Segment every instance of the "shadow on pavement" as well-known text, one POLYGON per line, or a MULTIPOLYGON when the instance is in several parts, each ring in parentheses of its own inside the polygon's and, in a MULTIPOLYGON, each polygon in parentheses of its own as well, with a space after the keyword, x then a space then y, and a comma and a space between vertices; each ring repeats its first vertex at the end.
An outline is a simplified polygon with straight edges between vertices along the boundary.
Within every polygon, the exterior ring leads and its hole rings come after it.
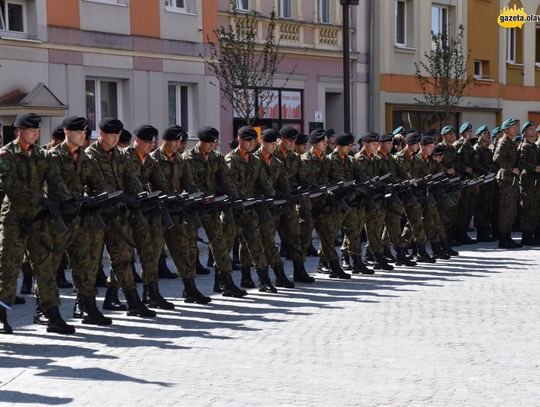
POLYGON ((10 403, 15 404, 19 403, 24 404, 36 404, 55 405, 59 405, 71 403, 73 400, 72 398, 60 397, 47 396, 43 395, 19 392, 19 391, 2 390, 0 393, 0 403, 10 403))

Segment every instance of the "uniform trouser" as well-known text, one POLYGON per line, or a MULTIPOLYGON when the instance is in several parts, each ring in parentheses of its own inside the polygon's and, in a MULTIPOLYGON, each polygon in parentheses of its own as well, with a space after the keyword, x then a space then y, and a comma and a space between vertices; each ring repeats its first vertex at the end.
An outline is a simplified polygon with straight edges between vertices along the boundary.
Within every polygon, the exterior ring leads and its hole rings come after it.
POLYGON ((498 179, 499 193, 499 232, 501 236, 503 236, 511 233, 514 222, 516 218, 519 195, 519 188, 517 180, 517 177, 498 179))
MULTIPOLYGON (((280 219, 280 214, 276 214, 270 219, 264 219, 259 218, 260 232, 263 247, 267 262, 272 268, 283 265, 279 250, 275 242, 276 233, 276 229, 280 219)), ((254 262, 246 245, 244 239, 240 238, 240 263, 241 267, 250 267, 254 262)))
POLYGON ((424 203, 423 215, 424 229, 425 229, 428 241, 432 243, 437 243, 446 240, 446 235, 444 227, 440 218, 440 215, 438 207, 428 203, 424 203))
MULTIPOLYGON (((254 263, 257 270, 263 270, 268 268, 268 263, 265 254, 261 238, 259 217, 255 211, 251 209, 246 209, 242 215, 235 218, 235 224, 224 224, 224 233, 227 245, 228 251, 232 249, 235 238, 239 235, 241 245, 245 245, 249 251, 250 256, 254 263)), ((241 264, 250 264, 250 259, 244 259, 241 256, 240 261, 241 264)), ((242 255, 242 251, 240 251, 240 256, 242 255)))
POLYGON ((299 215, 299 228, 301 247, 302 251, 305 257, 307 254, 308 248, 310 247, 312 240, 312 234, 314 227, 314 220, 311 211, 302 210, 299 215))
MULTIPOLYGON (((216 267, 222 273, 232 273, 232 266, 224 230, 227 226, 227 223, 221 221, 217 212, 204 212, 198 215, 207 236, 216 267)), ((189 238, 188 243, 193 251, 194 248, 196 252, 197 239, 189 238)))
MULTIPOLYGON (((448 232, 453 231, 458 209, 458 205, 450 206, 444 203, 441 211, 440 212, 441 219, 445 229, 448 232)), ((459 193, 453 193, 458 197, 459 193)))
POLYGON ((521 223, 521 231, 524 233, 535 233, 537 228, 539 219, 538 216, 538 209, 540 202, 539 186, 532 184, 530 185, 520 185, 520 189, 521 223))
POLYGON ((174 227, 165 231, 164 237, 170 254, 177 269, 178 275, 182 278, 194 279, 196 276, 196 261, 197 253, 198 231, 198 226, 191 222, 186 222, 180 219, 174 219, 175 223, 174 227))
POLYGON ((306 251, 303 249, 300 228, 300 220, 298 207, 293 207, 288 217, 285 213, 280 213, 277 224, 277 229, 281 240, 287 247, 288 256, 294 261, 299 261, 304 262, 306 257, 306 251))
POLYGON ((369 248, 372 253, 378 254, 383 252, 382 230, 384 225, 385 215, 385 210, 381 202, 377 206, 368 213, 366 221, 366 228, 368 244, 369 248))
POLYGON ((401 248, 406 246, 406 241, 402 235, 402 231, 401 224, 402 215, 396 213, 389 210, 385 210, 384 221, 384 227, 382 233, 383 234, 382 239, 384 243, 388 242, 395 247, 401 248))
POLYGON ((493 227, 492 218, 494 204, 494 200, 493 200, 495 183, 491 182, 480 186, 479 189, 478 198, 475 202, 474 225, 478 233, 488 231, 493 227))
POLYGON ((108 252, 111 264, 111 270, 107 283, 112 286, 119 286, 125 290, 130 290, 136 287, 131 269, 131 261, 133 257, 133 248, 132 229, 125 217, 117 217, 108 223, 105 229, 93 228, 88 228, 89 233, 92 233, 94 243, 90 247, 92 262, 97 271, 99 267, 99 261, 104 242, 108 252))
POLYGON ((143 283, 147 285, 155 281, 159 281, 159 273, 158 268, 159 258, 163 245, 163 231, 161 213, 153 213, 145 217, 148 223, 137 226, 132 225, 132 236, 138 252, 142 270, 141 276, 143 283))
MULTIPOLYGON (((332 210, 320 212, 319 211, 313 219, 313 225, 318 235, 321 246, 321 257, 329 261, 333 261, 338 260, 339 257, 335 248, 335 240, 338 234, 340 225, 340 217, 344 216, 342 213, 332 210)), ((309 246, 309 241, 305 247, 306 253, 309 246)))
POLYGON ((458 203, 457 215, 455 219, 455 225, 454 230, 457 235, 466 234, 466 233, 474 212, 476 193, 476 187, 469 187, 461 190, 461 196, 458 203))
MULTIPOLYGON (((0 221, 0 300, 9 305, 13 305, 16 297, 17 279, 26 249, 34 273, 39 293, 39 303, 44 311, 59 305, 59 294, 56 281, 56 270, 53 266, 53 261, 51 252, 54 247, 52 237, 47 229, 53 225, 48 225, 42 229, 42 224, 38 222, 26 227, 14 214, 7 214, 0 221)), ((28 225, 33 221, 27 220, 28 225)))
POLYGON ((344 256, 357 255, 362 256, 361 235, 365 226, 367 215, 365 207, 361 206, 362 207, 351 207, 351 210, 346 215, 342 215, 340 219, 344 234, 343 242, 341 247, 341 251, 344 256))
POLYGON ((412 237, 415 243, 421 244, 425 244, 427 239, 426 234, 427 230, 425 229, 424 224, 422 217, 422 206, 418 201, 414 200, 410 200, 408 201, 404 201, 405 214, 406 214, 408 221, 403 231, 402 237, 406 245, 411 240, 407 237, 412 233, 412 237))

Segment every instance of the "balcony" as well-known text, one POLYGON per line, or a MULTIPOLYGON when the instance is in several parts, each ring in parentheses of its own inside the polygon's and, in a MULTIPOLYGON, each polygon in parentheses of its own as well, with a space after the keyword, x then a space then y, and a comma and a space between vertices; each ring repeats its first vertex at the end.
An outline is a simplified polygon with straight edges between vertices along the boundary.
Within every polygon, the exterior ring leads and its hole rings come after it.
POLYGON ((337 49, 341 49, 342 45, 342 40, 341 29, 336 27, 316 27, 315 30, 315 45, 320 48, 337 49))
POLYGON ((283 43, 300 45, 302 41, 302 29, 300 24, 292 22, 282 22, 277 25, 277 32, 278 38, 280 37, 283 43))

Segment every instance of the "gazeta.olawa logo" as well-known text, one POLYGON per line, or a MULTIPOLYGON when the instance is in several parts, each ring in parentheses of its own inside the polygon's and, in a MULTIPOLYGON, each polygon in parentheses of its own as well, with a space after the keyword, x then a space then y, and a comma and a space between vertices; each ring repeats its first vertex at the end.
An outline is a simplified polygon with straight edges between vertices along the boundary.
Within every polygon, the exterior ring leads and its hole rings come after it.
POLYGON ((515 5, 512 7, 514 8, 506 7, 501 10, 497 20, 498 25, 504 28, 518 28, 522 29, 524 23, 529 22, 540 22, 540 15, 528 15, 525 11, 523 7, 519 8, 515 5))

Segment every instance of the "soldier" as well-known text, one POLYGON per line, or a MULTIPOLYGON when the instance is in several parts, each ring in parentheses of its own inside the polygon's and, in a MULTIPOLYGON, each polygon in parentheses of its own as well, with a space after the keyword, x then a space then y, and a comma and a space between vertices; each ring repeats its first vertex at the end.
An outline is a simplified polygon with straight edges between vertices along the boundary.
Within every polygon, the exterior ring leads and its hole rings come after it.
MULTIPOLYGON (((421 159, 417 154, 420 148, 421 137, 420 133, 412 132, 406 135, 405 140, 405 148, 396 155, 395 158, 398 164, 407 174, 411 179, 420 178, 425 175, 422 171, 423 164, 421 159)), ((417 241, 415 245, 417 253, 417 260, 420 262, 431 263, 435 263, 435 258, 429 255, 425 247, 425 242, 417 241)), ((428 226, 425 218, 426 212, 426 208, 429 203, 425 200, 419 202, 422 206, 424 214, 424 229, 428 234, 428 226)))
MULTIPOLYGON (((158 261, 163 245, 163 237, 164 231, 162 226, 163 222, 161 211, 157 208, 146 213, 141 213, 142 217, 138 222, 132 222, 132 231, 142 268, 143 295, 142 299, 150 308, 174 309, 174 304, 166 300, 160 293, 159 286, 158 261)), ((150 154, 154 141, 158 135, 158 130, 150 125, 142 125, 134 130, 134 143, 121 151, 131 163, 135 175, 145 190, 169 192, 167 185, 159 164, 150 154)))
POLYGON ((334 129, 331 128, 324 131, 327 138, 328 145, 325 151, 326 156, 327 155, 331 154, 334 150, 336 146, 336 134, 334 129))
MULTIPOLYGON (((352 257, 352 274, 374 274, 373 270, 368 268, 363 262, 362 257, 361 234, 365 224, 367 215, 365 205, 361 202, 356 200, 347 202, 351 209, 347 213, 341 212, 336 213, 336 228, 342 227, 344 234, 348 240, 348 245, 342 252, 344 258, 348 257, 352 257)), ((354 135, 348 133, 339 133, 336 137, 336 146, 334 150, 328 157, 333 168, 330 174, 339 173, 344 181, 354 181, 356 177, 354 166, 356 165, 349 153, 355 141, 354 135)), ((364 176, 364 181, 368 178, 364 176)))
MULTIPOLYGON (((311 203, 312 207, 311 216, 306 216, 300 223, 304 223, 310 235, 314 226, 321 243, 322 257, 328 262, 330 270, 330 278, 350 279, 351 275, 344 272, 341 267, 335 247, 335 239, 339 230, 340 215, 338 211, 339 204, 333 196, 323 196, 315 198, 311 203)), ((324 131, 320 129, 312 132, 309 137, 311 148, 308 152, 304 153, 301 157, 306 169, 306 178, 309 186, 315 188, 327 185, 332 182, 343 180, 343 176, 330 163, 328 158, 325 154, 327 146, 327 139, 324 131)), ((309 241, 304 242, 304 251, 308 249, 309 241)))
MULTIPOLYGON (((472 126, 469 122, 464 122, 460 127, 459 134, 461 138, 454 143, 456 153, 455 170, 463 179, 472 178, 476 177, 476 171, 475 154, 473 146, 471 142, 472 126)), ((467 235, 467 231, 474 212, 475 192, 475 188, 464 188, 461 192, 457 210, 457 214, 453 230, 455 239, 462 244, 471 244, 476 242, 467 235)))
MULTIPOLYGON (((489 183, 480 186, 478 195, 482 199, 477 199, 475 206, 474 223, 477 234, 477 241, 482 242, 489 242, 498 240, 490 234, 496 230, 497 226, 491 224, 494 201, 494 183, 489 183)), ((495 173, 497 169, 493 162, 493 154, 490 148, 491 141, 488 127, 484 125, 476 129, 475 133, 479 138, 479 142, 474 146, 475 154, 476 169, 479 175, 487 175, 491 173, 495 173)))
MULTIPOLYGON (((94 286, 97 270, 94 266, 89 249, 94 243, 94 236, 89 232, 88 225, 92 225, 94 229, 97 221, 92 213, 82 214, 75 213, 71 215, 64 215, 64 220, 69 228, 66 233, 56 233, 52 234, 55 249, 52 252, 53 267, 57 267, 61 263, 64 253, 68 255, 73 273, 75 288, 77 295, 74 308, 73 317, 82 319, 82 323, 96 325, 112 325, 112 320, 101 313, 96 306, 96 292, 94 286)), ((72 116, 65 119, 61 126, 65 140, 48 151, 47 156, 56 163, 60 171, 60 175, 70 190, 72 199, 77 200, 81 199, 86 192, 91 195, 103 192, 106 188, 98 170, 94 167, 94 163, 87 157, 82 147, 84 143, 88 124, 87 119, 83 117, 72 116)))
MULTIPOLYGON (((302 238, 300 224, 300 216, 306 216, 311 210, 309 200, 302 199, 295 205, 291 205, 291 214, 287 216, 281 212, 277 228, 282 242, 287 247, 287 253, 293 264, 293 278, 295 282, 312 283, 316 280, 309 275, 305 269, 306 252, 302 245, 302 238)), ((294 127, 286 126, 279 131, 280 136, 278 143, 278 147, 274 154, 283 164, 289 187, 294 190, 307 185, 308 183, 305 174, 305 170, 301 158, 294 150, 297 140, 303 136, 294 127)), ((311 241, 311 235, 307 236, 312 230, 308 231, 304 231, 306 241, 311 241)))
POLYGON ((61 124, 53 130, 51 139, 49 143, 45 146, 44 145, 43 149, 48 150, 60 144, 64 141, 65 137, 64 131, 61 124))
POLYGON ((400 151, 404 148, 404 139, 406 132, 404 126, 400 126, 393 130, 392 135, 393 147, 391 153, 394 154, 398 153, 400 151))
MULTIPOLYGON (((133 254, 132 248, 134 247, 130 225, 130 212, 116 210, 111 212, 106 220, 107 225, 104 230, 95 230, 95 244, 91 247, 96 269, 98 265, 103 242, 105 243, 111 262, 111 273, 107 282, 107 290, 104 303, 104 309, 120 310, 124 308, 117 299, 117 283, 122 288, 128 304, 128 315, 132 315, 144 317, 154 317, 156 313, 146 307, 139 297, 131 270, 130 264, 133 254)), ((134 209, 137 205, 135 195, 144 190, 134 171, 133 165, 128 158, 118 149, 117 145, 123 125, 120 120, 112 118, 103 118, 99 124, 99 136, 97 141, 84 150, 100 171, 105 183, 108 193, 121 190, 125 192, 129 209, 134 209)))
MULTIPOLYGON (((40 221, 36 219, 44 207, 51 216, 57 216, 59 212, 58 204, 44 195, 44 184, 47 183, 48 194, 67 201, 71 196, 68 189, 58 174, 58 169, 54 162, 46 159, 43 153, 35 143, 39 137, 41 118, 33 113, 17 115, 13 125, 15 129, 16 139, 0 149, 0 186, 4 193, 0 218, 0 301, 8 305, 13 305, 16 295, 17 278, 26 249, 37 283, 39 304, 48 319, 47 331, 65 334, 75 333, 75 328, 62 319, 59 309, 59 294, 55 279, 55 271, 49 250, 44 249, 44 244, 51 245, 51 239, 47 229, 52 226, 50 222, 40 221)), ((0 304, 0 322, 2 326, 0 333, 12 333, 12 328, 8 322, 6 309, 0 304)))
MULTIPOLYGON (((366 227, 368 246, 375 260, 373 267, 376 270, 393 270, 393 266, 389 264, 383 254, 382 229, 384 225, 384 212, 382 199, 377 199, 374 203, 373 207, 368 211, 366 219, 366 227)), ((379 175, 378 161, 374 154, 378 148, 379 134, 372 132, 362 136, 362 147, 359 153, 354 156, 355 164, 355 179, 361 182, 367 177, 374 177, 379 175)), ((348 243, 346 238, 345 246, 348 243)))
POLYGON ((300 134, 299 134, 295 141, 295 147, 294 151, 299 155, 303 154, 309 150, 309 139, 308 135, 300 134))
POLYGON ((521 129, 524 139, 518 150, 518 157, 517 166, 521 171, 519 181, 520 193, 522 245, 537 246, 540 242, 534 236, 538 223, 538 208, 540 204, 540 192, 538 186, 538 182, 540 178, 540 154, 536 143, 538 136, 533 121, 527 121, 522 125, 521 129))
POLYGON ((511 238, 512 227, 516 218, 519 195, 519 180, 520 170, 517 165, 518 155, 517 148, 513 140, 516 136, 517 132, 517 124, 516 120, 509 118, 502 123, 501 128, 503 134, 497 144, 493 158, 494 161, 500 168, 497 174, 497 181, 500 193, 499 196, 499 248, 517 248, 522 246, 511 238))
POLYGON ((126 129, 122 129, 117 146, 119 149, 123 149, 128 147, 131 145, 132 137, 133 137, 131 133, 127 130, 126 129))
MULTIPOLYGON (((255 130, 247 125, 238 130, 238 147, 228 153, 225 157, 225 161, 230 170, 230 176, 242 200, 254 198, 258 193, 265 197, 273 197, 275 193, 267 177, 267 173, 260 159, 252 155, 257 142, 257 134, 255 130)), ((245 208, 240 216, 235 216, 235 224, 227 224, 225 232, 228 248, 232 249, 235 237, 239 235, 241 245, 245 245, 248 249, 252 259, 255 264, 256 272, 259 278, 259 291, 271 293, 277 292, 268 275, 268 262, 265 255, 259 228, 259 216, 254 208, 245 208)), ((251 276, 246 274, 246 270, 244 267, 241 286, 247 287, 251 286, 251 276)), ((246 265, 246 260, 241 258, 240 263, 246 265)))
MULTIPOLYGON (((172 257, 178 273, 182 279, 184 286, 184 302, 189 303, 208 304, 212 298, 202 295, 195 284, 197 234, 199 225, 191 219, 184 219, 178 214, 171 214, 174 225, 159 233, 154 234, 157 244, 155 248, 154 255, 157 261, 162 250, 165 241, 172 257)), ((167 195, 185 192, 190 193, 200 192, 194 182, 187 160, 177 151, 182 142, 182 138, 187 138, 187 133, 179 126, 175 125, 167 128, 163 133, 163 142, 159 149, 152 152, 152 156, 160 170, 163 181, 160 185, 154 183, 153 188, 162 190, 167 195)), ((161 222, 155 227, 160 228, 161 222)))
MULTIPOLYGON (((182 156, 187 162, 192 174, 194 183, 201 192, 208 196, 215 195, 219 192, 228 194, 231 198, 235 199, 239 196, 235 186, 231 181, 229 171, 222 154, 216 150, 219 134, 218 130, 212 127, 203 127, 197 133, 199 141, 194 148, 185 152, 182 156)), ((238 288, 232 278, 232 266, 227 244, 218 212, 212 211, 205 211, 199 215, 202 226, 206 232, 216 265, 214 291, 221 292, 223 296, 244 297, 247 292, 238 288)), ((197 242, 188 242, 196 246, 197 242)))

